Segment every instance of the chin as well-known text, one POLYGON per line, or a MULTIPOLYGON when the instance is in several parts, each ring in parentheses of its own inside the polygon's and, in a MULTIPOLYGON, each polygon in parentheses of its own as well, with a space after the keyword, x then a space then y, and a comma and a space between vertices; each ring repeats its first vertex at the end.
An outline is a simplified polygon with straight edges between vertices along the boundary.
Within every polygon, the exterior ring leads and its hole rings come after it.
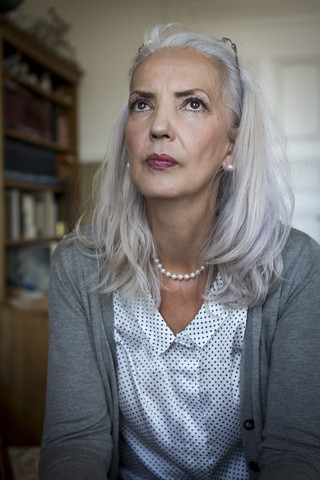
POLYGON ((136 183, 133 181, 134 184, 137 189, 143 196, 147 198, 172 199, 178 197, 177 192, 178 192, 177 187, 174 187, 166 185, 160 185, 159 182, 155 182, 154 184, 145 182, 142 183, 140 178, 140 181, 136 183))

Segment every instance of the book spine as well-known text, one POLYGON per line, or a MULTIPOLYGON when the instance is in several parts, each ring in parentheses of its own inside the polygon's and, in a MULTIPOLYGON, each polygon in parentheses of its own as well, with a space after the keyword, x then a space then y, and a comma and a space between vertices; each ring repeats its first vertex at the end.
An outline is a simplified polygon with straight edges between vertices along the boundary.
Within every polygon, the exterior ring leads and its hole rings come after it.
POLYGON ((22 222, 22 237, 26 239, 32 239, 36 238, 37 234, 36 230, 35 211, 35 199, 32 194, 24 193, 22 196, 21 206, 22 218, 21 216, 22 222))
POLYGON ((44 237, 54 237, 56 234, 56 225, 58 220, 57 216, 57 208, 54 194, 48 191, 43 193, 43 207, 45 215, 44 224, 44 237))
POLYGON ((20 197, 20 191, 17 189, 11 189, 6 191, 6 198, 7 202, 6 206, 7 224, 7 235, 8 239, 13 240, 19 240, 21 236, 21 220, 20 197))

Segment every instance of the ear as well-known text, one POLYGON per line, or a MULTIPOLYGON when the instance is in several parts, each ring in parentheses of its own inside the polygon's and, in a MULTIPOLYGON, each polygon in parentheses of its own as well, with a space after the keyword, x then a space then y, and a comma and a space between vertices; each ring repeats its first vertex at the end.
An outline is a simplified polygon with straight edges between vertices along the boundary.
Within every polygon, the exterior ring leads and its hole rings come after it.
POLYGON ((230 140, 229 148, 224 159, 223 158, 222 166, 224 169, 225 170, 226 170, 228 165, 230 165, 231 161, 232 154, 233 152, 234 142, 230 140))
POLYGON ((228 172, 232 171, 234 167, 233 166, 231 160, 233 152, 234 143, 236 140, 239 130, 239 128, 234 128, 232 131, 232 135, 230 135, 229 146, 229 148, 222 162, 222 168, 228 172))
POLYGON ((229 171, 233 169, 232 167, 231 158, 234 148, 234 144, 236 140, 237 136, 239 132, 239 127, 232 129, 232 134, 231 132, 229 143, 230 141, 229 149, 222 163, 222 165, 223 169, 229 171))
POLYGON ((231 138, 233 143, 235 142, 237 137, 239 133, 239 127, 234 128, 232 130, 232 134, 231 138))

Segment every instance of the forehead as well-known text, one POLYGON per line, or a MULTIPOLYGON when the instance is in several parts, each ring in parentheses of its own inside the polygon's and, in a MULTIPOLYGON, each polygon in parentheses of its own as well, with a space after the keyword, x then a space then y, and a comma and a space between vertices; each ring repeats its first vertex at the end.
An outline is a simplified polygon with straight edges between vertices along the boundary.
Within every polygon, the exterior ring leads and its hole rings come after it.
POLYGON ((146 88, 155 85, 163 84, 168 85, 172 84, 182 88, 197 88, 216 89, 220 84, 220 76, 219 71, 213 60, 209 57, 196 50, 182 47, 166 47, 156 51, 146 58, 135 70, 132 83, 133 90, 135 89, 146 88))

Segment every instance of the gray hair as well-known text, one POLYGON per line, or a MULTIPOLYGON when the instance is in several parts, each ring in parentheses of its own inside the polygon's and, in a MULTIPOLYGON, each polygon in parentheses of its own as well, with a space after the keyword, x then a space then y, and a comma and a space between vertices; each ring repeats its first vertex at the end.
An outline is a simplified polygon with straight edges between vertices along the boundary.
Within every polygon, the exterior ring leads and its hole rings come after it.
MULTIPOLYGON (((155 26, 135 57, 130 72, 130 86, 137 66, 156 50, 171 46, 194 49, 211 58, 219 72, 222 83, 222 94, 227 113, 230 139, 236 126, 238 134, 234 142, 232 162, 235 167, 234 171, 221 173, 217 206, 212 215, 216 220, 209 236, 199 255, 199 263, 207 265, 208 276, 206 297, 214 281, 214 273, 218 267, 224 286, 215 292, 216 300, 228 306, 252 306, 263 302, 267 294, 279 281, 283 266, 281 253, 290 230, 293 205, 293 198, 289 180, 290 176, 282 138, 278 128, 248 70, 237 57, 228 43, 188 31, 183 27, 172 24, 155 26)), ((144 295, 149 291, 159 307, 161 300, 161 281, 151 259, 156 253, 156 248, 146 216, 145 199, 130 180, 124 132, 129 107, 125 105, 118 120, 107 160, 97 174, 95 188, 97 195, 90 233, 84 234, 79 222, 76 231, 81 241, 99 255, 102 291, 111 292, 118 288, 125 298, 140 294, 144 295)))

